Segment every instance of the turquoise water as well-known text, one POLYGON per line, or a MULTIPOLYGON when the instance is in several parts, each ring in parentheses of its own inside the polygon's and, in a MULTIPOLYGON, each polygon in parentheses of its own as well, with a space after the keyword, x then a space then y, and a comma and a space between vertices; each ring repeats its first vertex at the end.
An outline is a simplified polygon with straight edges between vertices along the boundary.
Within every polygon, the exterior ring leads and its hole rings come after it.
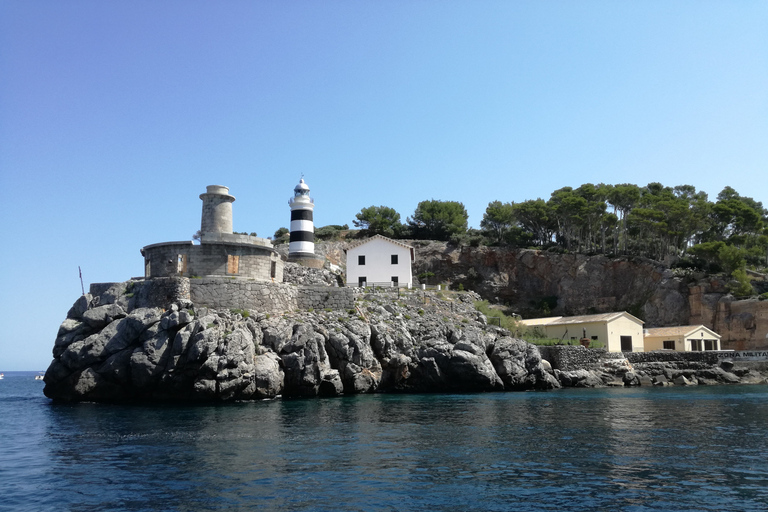
POLYGON ((41 395, 43 384, 33 379, 34 373, 7 375, 0 383, 0 425, 2 436, 0 475, 0 510, 369 510, 527 510, 531 511, 618 510, 764 511, 768 509, 768 386, 612 389, 455 395, 377 395, 318 400, 273 401, 212 406, 164 406, 54 405, 41 395))

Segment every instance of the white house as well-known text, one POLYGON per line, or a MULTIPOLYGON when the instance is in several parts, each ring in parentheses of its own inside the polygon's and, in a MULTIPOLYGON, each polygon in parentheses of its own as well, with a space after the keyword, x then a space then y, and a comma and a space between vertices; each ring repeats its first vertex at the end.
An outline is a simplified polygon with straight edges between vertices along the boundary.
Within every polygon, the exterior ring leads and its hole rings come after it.
POLYGON ((381 285, 388 286, 412 286, 412 263, 415 258, 415 249, 406 244, 380 235, 376 235, 368 239, 360 242, 347 249, 346 276, 347 286, 381 285))
POLYGON ((575 340, 588 339, 593 342, 601 343, 609 352, 644 352, 643 322, 639 319, 626 312, 609 313, 568 317, 555 317, 521 320, 524 325, 534 327, 540 327, 545 333, 547 337, 565 340, 575 340))
POLYGON ((721 336, 712 330, 703 325, 690 325, 686 326, 682 326, 651 328, 645 330, 644 335, 645 351, 660 350, 691 351, 720 350, 720 342, 721 336))

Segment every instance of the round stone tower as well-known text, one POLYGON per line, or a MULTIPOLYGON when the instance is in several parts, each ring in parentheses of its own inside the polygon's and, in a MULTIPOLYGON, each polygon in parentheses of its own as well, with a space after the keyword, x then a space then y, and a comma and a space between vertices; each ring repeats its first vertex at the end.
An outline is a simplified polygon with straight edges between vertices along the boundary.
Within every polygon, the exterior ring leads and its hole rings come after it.
POLYGON ((211 185, 206 187, 207 191, 199 196, 203 203, 201 226, 201 233, 211 233, 215 232, 232 234, 233 230, 232 211, 232 204, 235 200, 235 197, 229 195, 229 190, 227 186, 211 185))
POLYGON ((317 268, 322 268, 325 259, 316 256, 314 252, 314 236, 313 213, 314 205, 309 188, 302 177, 299 183, 294 189, 294 196, 288 200, 291 210, 290 235, 288 261, 299 263, 306 266, 317 268))

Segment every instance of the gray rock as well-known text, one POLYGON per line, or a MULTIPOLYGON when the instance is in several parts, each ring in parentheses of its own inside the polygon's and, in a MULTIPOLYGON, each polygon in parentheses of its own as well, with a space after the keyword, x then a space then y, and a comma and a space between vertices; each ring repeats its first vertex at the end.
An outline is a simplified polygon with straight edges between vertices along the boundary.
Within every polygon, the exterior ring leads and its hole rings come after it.
POLYGON ((99 306, 85 311, 82 315, 83 322, 87 324, 94 330, 99 330, 113 321, 127 316, 125 310, 117 304, 106 304, 108 305, 99 306))
POLYGON ((93 298, 88 292, 77 299, 70 310, 68 311, 67 316, 68 319, 73 319, 78 320, 82 319, 82 315, 86 312, 93 298))
POLYGON ((280 367, 281 359, 275 354, 270 352, 254 357, 253 378, 253 390, 249 391, 253 398, 273 398, 281 394, 284 386, 284 374, 280 367))
POLYGON ((601 378, 593 372, 582 369, 571 371, 561 371, 555 368, 555 376, 563 387, 580 387, 591 388, 604 386, 605 384, 601 378))
POLYGON ((674 379, 673 382, 676 386, 687 386, 694 385, 694 383, 683 375, 680 375, 674 379))

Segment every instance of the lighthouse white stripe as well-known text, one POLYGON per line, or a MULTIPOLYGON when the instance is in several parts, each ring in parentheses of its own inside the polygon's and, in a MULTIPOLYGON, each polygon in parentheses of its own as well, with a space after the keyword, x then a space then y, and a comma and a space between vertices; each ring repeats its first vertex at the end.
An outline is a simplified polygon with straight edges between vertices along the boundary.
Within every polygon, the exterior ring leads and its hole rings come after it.
POLYGON ((290 224, 290 231, 292 232, 299 231, 314 232, 313 225, 313 221, 303 220, 293 220, 290 224))
POLYGON ((289 254, 298 253, 296 252, 307 253, 314 253, 314 243, 310 242, 289 242, 289 254))

